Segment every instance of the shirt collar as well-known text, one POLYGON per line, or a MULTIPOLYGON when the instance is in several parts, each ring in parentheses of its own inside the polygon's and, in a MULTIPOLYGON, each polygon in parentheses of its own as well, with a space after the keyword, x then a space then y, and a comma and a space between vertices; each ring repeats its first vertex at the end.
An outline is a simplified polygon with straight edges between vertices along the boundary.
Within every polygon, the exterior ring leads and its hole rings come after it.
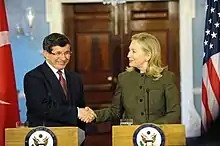
MULTIPOLYGON (((47 64, 54 73, 57 74, 58 69, 54 68, 47 60, 46 62, 47 64)), ((61 71, 64 75, 64 69, 63 69, 61 71)))

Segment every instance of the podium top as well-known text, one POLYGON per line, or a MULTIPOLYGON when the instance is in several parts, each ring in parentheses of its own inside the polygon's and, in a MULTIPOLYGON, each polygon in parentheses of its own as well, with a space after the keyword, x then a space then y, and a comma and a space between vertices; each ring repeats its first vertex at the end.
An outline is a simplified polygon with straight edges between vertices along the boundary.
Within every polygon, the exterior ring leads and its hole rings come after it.
MULTIPOLYGON (((182 146, 186 145, 185 134, 185 126, 181 124, 163 124, 161 125, 153 124, 159 127, 163 132, 165 137, 165 145, 174 146, 182 146)), ((139 128, 142 125, 124 125, 122 126, 113 126, 112 129, 112 145, 115 146, 120 146, 124 145, 129 146, 133 146, 133 137, 135 130, 139 128)))
MULTIPOLYGON (((57 141, 57 146, 78 146, 78 127, 45 127, 52 131, 56 137, 57 141)), ((26 137, 30 131, 38 127, 29 128, 25 127, 20 127, 18 128, 6 128, 5 131, 5 145, 8 146, 25 146, 25 141, 26 137)))

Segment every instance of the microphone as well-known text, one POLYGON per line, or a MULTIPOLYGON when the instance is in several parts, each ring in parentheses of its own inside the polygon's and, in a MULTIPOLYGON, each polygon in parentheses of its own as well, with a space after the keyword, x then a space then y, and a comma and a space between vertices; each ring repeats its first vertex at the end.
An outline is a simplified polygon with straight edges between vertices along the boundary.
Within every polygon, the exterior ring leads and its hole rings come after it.
POLYGON ((147 100, 147 118, 149 121, 149 112, 150 108, 149 97, 149 88, 146 88, 147 100))

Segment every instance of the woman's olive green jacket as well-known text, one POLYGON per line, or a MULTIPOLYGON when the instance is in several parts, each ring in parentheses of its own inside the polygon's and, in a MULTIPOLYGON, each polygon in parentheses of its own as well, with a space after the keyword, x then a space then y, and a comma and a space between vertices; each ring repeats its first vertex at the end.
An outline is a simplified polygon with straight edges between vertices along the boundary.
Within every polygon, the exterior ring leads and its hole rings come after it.
POLYGON ((135 70, 130 72, 126 71, 119 74, 117 86, 114 95, 111 107, 110 108, 106 108, 99 110, 95 110, 96 116, 97 114, 96 122, 101 122, 110 121, 114 119, 118 119, 122 118, 129 119, 133 119, 134 124, 150 123, 161 124, 176 123, 180 123, 180 102, 179 93, 175 83, 175 78, 173 73, 169 71, 163 70, 162 77, 157 80, 144 74, 139 73, 138 70, 135 70))

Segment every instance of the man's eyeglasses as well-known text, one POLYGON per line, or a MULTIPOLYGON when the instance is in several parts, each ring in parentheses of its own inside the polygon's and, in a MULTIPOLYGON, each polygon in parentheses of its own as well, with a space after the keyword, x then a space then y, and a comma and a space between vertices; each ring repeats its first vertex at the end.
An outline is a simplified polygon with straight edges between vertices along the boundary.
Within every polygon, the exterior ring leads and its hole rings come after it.
POLYGON ((70 57, 72 53, 71 51, 67 51, 63 53, 58 51, 59 52, 56 52, 52 53, 54 52, 49 53, 57 57, 62 57, 64 55, 66 57, 70 57))

